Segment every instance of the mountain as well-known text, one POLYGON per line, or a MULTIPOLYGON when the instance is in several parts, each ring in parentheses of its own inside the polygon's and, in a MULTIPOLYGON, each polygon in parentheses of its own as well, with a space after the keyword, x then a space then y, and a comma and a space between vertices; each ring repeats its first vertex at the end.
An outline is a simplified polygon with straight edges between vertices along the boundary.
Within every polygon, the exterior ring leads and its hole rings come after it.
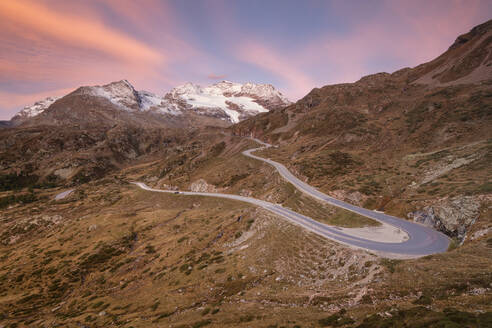
MULTIPOLYGON (((250 83, 242 84, 225 81, 203 88, 200 86, 189 83, 176 87, 163 97, 154 94, 146 91, 137 91, 126 79, 101 86, 89 86, 80 88, 66 96, 76 103, 83 99, 90 99, 93 105, 83 106, 84 110, 96 104, 107 109, 112 106, 115 111, 124 111, 130 113, 148 113, 168 116, 176 116, 190 114, 201 115, 231 123, 235 123, 259 113, 282 107, 291 103, 284 96, 271 85, 250 83)), ((27 106, 12 118, 13 124, 20 124, 42 114, 60 98, 49 97, 44 100, 37 102, 31 106, 27 106)), ((63 99, 64 108, 58 111, 58 115, 62 112, 69 116, 76 106, 69 106, 67 99, 63 99)), ((47 122, 50 118, 49 111, 45 114, 47 122)))
POLYGON ((367 76, 354 83, 329 85, 314 89, 295 104, 250 118, 229 128, 236 135, 252 135, 277 144, 279 147, 268 152, 267 157, 282 161, 307 181, 336 197, 431 225, 462 242, 478 216, 477 208, 484 205, 490 194, 492 149, 490 145, 492 120, 492 21, 488 21, 459 36, 446 52, 433 60, 413 68, 404 68, 391 74, 380 73, 367 76))
POLYGON ((252 83, 241 84, 224 81, 205 88, 189 83, 173 89, 164 98, 145 91, 137 91, 126 79, 101 86, 83 86, 60 98, 48 98, 26 107, 13 117, 11 121, 0 124, 0 173, 29 177, 26 181, 35 181, 39 184, 48 184, 54 181, 58 183, 79 183, 101 177, 111 171, 118 170, 139 158, 149 158, 165 151, 170 145, 183 140, 183 135, 194 136, 197 130, 222 128, 258 113, 281 107, 290 102, 272 86, 252 83))

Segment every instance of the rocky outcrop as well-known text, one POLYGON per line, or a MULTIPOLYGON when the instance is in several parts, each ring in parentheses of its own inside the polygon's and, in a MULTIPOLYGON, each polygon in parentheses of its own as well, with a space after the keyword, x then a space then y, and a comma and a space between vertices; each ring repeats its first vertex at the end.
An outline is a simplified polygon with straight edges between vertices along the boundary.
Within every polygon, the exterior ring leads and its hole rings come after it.
POLYGON ((350 192, 343 190, 335 190, 329 192, 329 195, 335 198, 360 206, 362 206, 367 199, 368 197, 358 191, 350 192))
POLYGON ((194 192, 217 192, 217 190, 215 186, 207 183, 204 179, 199 179, 191 184, 190 186, 190 190, 194 192))
POLYGON ((475 222, 479 216, 480 202, 476 197, 468 196, 458 196, 453 198, 441 200, 433 204, 416 211, 407 214, 407 216, 416 222, 424 224, 434 228, 446 234, 451 237, 456 238, 460 243, 463 242, 467 232, 475 222))
POLYGON ((36 233, 47 230, 55 226, 62 224, 64 220, 63 216, 57 215, 50 216, 48 215, 34 215, 34 216, 25 218, 11 222, 3 229, 5 229, 0 235, 0 243, 3 245, 10 245, 16 243, 24 237, 27 237, 36 233))

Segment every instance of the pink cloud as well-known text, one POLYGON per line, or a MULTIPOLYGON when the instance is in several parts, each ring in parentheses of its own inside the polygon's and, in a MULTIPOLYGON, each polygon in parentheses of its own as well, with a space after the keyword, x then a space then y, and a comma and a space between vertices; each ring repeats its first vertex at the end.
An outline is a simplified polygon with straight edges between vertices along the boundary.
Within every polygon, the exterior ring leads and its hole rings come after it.
POLYGON ((60 41, 81 47, 85 47, 108 54, 116 58, 135 61, 160 62, 165 59, 159 52, 139 41, 111 28, 96 20, 89 17, 83 17, 58 13, 45 6, 32 2, 24 0, 4 0, 0 2, 0 16, 4 21, 21 26, 32 31, 60 41))
POLYGON ((212 73, 207 75, 207 78, 211 80, 218 80, 226 78, 226 75, 220 74, 214 74, 212 73))
MULTIPOLYGON (((313 67, 321 67, 325 64, 335 67, 322 83, 352 82, 367 74, 376 73, 371 66, 370 61, 376 58, 382 60, 388 59, 404 63, 405 66, 414 66, 429 61, 438 56, 447 49, 458 35, 466 32, 473 26, 479 11, 478 1, 449 1, 449 6, 443 7, 432 2, 419 2, 387 1, 381 15, 376 16, 369 20, 361 20, 353 23, 351 32, 343 36, 327 35, 311 41, 296 56, 295 62, 309 70, 313 67)), ((343 15, 343 8, 338 8, 343 15)))
MULTIPOLYGON (((180 26, 173 26, 167 18, 175 16, 167 4, 157 0, 148 0, 145 6, 129 0, 114 1, 108 0, 104 2, 88 0, 83 2, 61 2, 54 7, 50 1, 40 0, 6 0, 0 2, 0 42, 2 46, 0 53, 0 83, 7 84, 32 85, 32 96, 7 92, 0 93, 0 107, 6 109, 19 108, 41 98, 52 94, 38 91, 62 87, 98 84, 104 84, 115 80, 128 79, 139 89, 145 89, 160 93, 165 89, 175 86, 180 77, 173 73, 173 67, 178 63, 199 61, 192 59, 202 55, 184 40, 180 39, 176 30, 180 26), (107 6, 113 13, 104 17, 100 6, 107 6), (118 22, 123 26, 130 26, 132 33, 116 28, 118 22)), ((8 118, 2 113, 2 118, 8 118)))
POLYGON ((201 57, 206 55, 188 42, 179 37, 182 27, 180 23, 176 18, 171 7, 168 3, 158 0, 146 0, 144 7, 141 2, 130 0, 107 0, 103 3, 114 12, 123 21, 134 30, 138 31, 142 35, 152 40, 152 43, 160 45, 155 48, 159 53, 165 54, 166 58, 168 62, 184 62, 192 58, 201 57))
POLYGON ((287 94, 292 97, 297 98, 306 94, 315 84, 313 80, 305 73, 296 67, 295 63, 288 57, 283 55, 278 51, 259 42, 251 40, 243 43, 235 49, 235 53, 238 58, 243 61, 259 67, 274 74, 284 80, 287 84, 287 94))
MULTIPOLYGON (((402 42, 403 47, 395 47, 401 49, 399 54, 407 57, 419 62, 427 61, 439 55, 449 47, 456 37, 460 34, 468 32, 476 23, 476 19, 480 14, 480 1, 449 0, 445 2, 446 6, 442 7, 442 3, 425 1, 403 2, 395 2, 387 1, 388 8, 394 15, 400 24, 408 27, 410 40, 402 42)), ((387 31, 389 36, 393 36, 396 29, 387 31)))

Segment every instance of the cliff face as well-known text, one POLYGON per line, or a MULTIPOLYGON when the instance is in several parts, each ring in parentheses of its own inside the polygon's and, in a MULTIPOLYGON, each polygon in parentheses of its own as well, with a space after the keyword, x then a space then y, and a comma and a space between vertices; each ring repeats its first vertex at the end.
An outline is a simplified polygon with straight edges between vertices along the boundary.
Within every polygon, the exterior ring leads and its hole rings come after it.
POLYGON ((450 236, 455 238, 461 243, 463 242, 466 236, 467 232, 479 217, 480 213, 481 202, 478 197, 468 196, 461 196, 448 199, 441 200, 431 205, 425 207, 421 210, 409 213, 407 216, 415 221, 432 227, 450 236))

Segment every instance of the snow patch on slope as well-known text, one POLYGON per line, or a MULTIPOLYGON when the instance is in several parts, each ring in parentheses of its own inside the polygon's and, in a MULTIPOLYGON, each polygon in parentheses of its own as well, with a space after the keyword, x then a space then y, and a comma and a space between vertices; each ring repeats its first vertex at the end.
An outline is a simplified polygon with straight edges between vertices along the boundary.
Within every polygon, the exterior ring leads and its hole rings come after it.
POLYGON ((182 114, 181 110, 179 109, 177 105, 170 102, 166 99, 162 97, 146 91, 137 91, 140 98, 140 106, 143 111, 153 111, 157 113, 163 114, 178 115, 182 114))
POLYGON ((115 82, 102 86, 95 86, 87 88, 88 93, 98 97, 102 97, 108 99, 112 103, 118 106, 122 109, 128 111, 136 111, 140 110, 139 98, 138 94, 130 83, 126 80, 120 80, 122 81, 115 82))
POLYGON ((14 116, 14 119, 23 119, 30 118, 36 116, 40 114, 45 110, 52 104, 57 100, 60 98, 58 97, 48 97, 43 100, 36 102, 32 105, 28 106, 26 106, 14 116))
POLYGON ((233 123, 237 123, 243 118, 255 115, 262 112, 267 112, 270 110, 262 103, 268 103, 275 106, 285 106, 291 103, 281 93, 272 86, 267 84, 257 84, 249 83, 243 84, 227 81, 223 81, 204 88, 192 83, 187 83, 181 86, 176 87, 167 94, 166 98, 177 103, 184 103, 192 109, 196 109, 200 113, 206 115, 214 115, 219 111, 223 113, 227 119, 233 123))

